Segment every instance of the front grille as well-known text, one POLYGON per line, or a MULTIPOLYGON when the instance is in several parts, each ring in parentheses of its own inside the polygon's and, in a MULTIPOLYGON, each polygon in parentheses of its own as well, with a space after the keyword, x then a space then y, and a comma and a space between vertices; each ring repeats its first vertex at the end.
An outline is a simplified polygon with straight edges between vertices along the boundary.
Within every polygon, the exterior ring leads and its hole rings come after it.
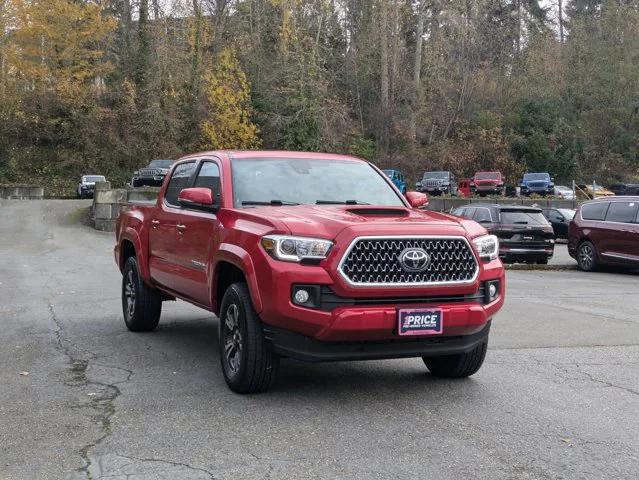
POLYGON ((436 180, 432 179, 430 180, 426 180, 422 182, 422 185, 426 187, 437 187, 441 186, 442 182, 441 180, 436 180))
POLYGON ((529 188, 546 188, 547 186, 548 185, 544 182, 531 182, 529 183, 528 184, 529 188))
POLYGON ((139 170, 140 177, 141 176, 155 176, 161 174, 160 169, 152 168, 143 168, 139 170))
POLYGON ((469 244, 464 237, 360 237, 353 242, 340 263, 339 270, 341 274, 349 284, 357 286, 375 285, 380 286, 407 286, 470 283, 474 281, 478 272, 478 264, 469 244), (400 255, 406 248, 422 248, 430 257, 430 262, 424 271, 418 272, 406 271, 400 262, 400 255))

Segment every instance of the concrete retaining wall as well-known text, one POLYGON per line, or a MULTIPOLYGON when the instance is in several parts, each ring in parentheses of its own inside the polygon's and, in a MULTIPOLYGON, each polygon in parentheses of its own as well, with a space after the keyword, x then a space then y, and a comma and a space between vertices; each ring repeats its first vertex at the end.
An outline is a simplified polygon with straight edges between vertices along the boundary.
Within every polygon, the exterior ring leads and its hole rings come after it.
POLYGON ((0 198, 5 199, 32 200, 41 200, 44 196, 44 188, 36 186, 25 185, 19 186, 4 186, 0 185, 0 198))
POLYGON ((533 199, 517 197, 513 198, 500 198, 500 199, 476 197, 468 198, 441 198, 430 196, 429 203, 426 209, 435 211, 448 212, 461 206, 473 203, 483 203, 509 205, 519 205, 544 207, 565 208, 575 208, 579 203, 578 201, 549 199, 533 199))
POLYGON ((91 214, 91 218, 95 229, 103 231, 115 231, 115 223, 122 207, 134 203, 154 201, 157 197, 160 188, 147 187, 141 188, 112 189, 109 182, 100 182, 96 183, 92 209, 91 214))

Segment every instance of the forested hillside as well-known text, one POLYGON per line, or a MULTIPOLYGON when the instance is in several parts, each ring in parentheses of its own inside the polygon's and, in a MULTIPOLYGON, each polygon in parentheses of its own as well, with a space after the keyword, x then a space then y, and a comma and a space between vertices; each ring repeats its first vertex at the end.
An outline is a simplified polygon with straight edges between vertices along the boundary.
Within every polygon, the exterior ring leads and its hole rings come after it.
POLYGON ((484 168, 502 169, 513 182, 523 170, 550 171, 558 178, 607 181, 639 175, 639 0, 631 0, 219 0, 0 0, 0 183, 39 183, 56 192, 71 188, 81 173, 103 173, 119 184, 129 179, 132 170, 154 158, 173 158, 193 150, 220 148, 270 148, 348 152, 374 160, 378 165, 402 168, 412 180, 424 169, 451 169, 463 176, 484 168))

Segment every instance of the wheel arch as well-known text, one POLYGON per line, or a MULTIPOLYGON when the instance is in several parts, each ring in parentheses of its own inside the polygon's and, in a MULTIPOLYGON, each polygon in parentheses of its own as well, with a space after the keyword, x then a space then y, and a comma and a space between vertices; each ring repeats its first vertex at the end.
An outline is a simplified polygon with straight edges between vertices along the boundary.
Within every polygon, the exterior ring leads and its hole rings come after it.
POLYGON ((255 273, 255 269, 252 261, 248 253, 239 246, 231 244, 221 244, 218 253, 219 257, 215 265, 212 277, 211 294, 211 303, 213 311, 218 314, 225 291, 231 284, 244 281, 248 287, 255 311, 259 314, 262 310, 263 306, 255 273))

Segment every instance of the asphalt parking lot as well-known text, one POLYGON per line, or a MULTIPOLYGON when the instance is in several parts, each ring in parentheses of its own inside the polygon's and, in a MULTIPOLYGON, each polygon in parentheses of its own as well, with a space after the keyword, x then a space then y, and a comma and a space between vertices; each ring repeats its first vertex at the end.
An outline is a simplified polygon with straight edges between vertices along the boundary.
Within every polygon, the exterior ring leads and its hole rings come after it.
POLYGON ((311 365, 285 360, 275 387, 267 394, 240 397, 228 391, 219 369, 215 318, 182 302, 166 303, 159 330, 149 334, 128 333, 121 318, 120 277, 112 259, 113 235, 94 231, 78 222, 86 201, 0 202, 0 479, 306 479, 506 478, 511 479, 637 479, 639 474, 639 274, 614 272, 587 274, 576 271, 509 271, 507 306, 494 321, 488 357, 480 373, 459 382, 431 378, 420 359, 311 365))

